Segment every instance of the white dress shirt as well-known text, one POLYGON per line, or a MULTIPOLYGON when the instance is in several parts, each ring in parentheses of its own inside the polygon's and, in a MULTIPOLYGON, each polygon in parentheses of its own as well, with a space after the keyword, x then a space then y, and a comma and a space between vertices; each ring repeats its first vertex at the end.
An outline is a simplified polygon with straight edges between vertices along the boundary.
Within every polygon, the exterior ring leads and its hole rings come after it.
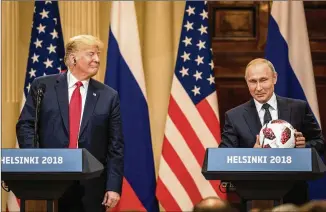
MULTIPOLYGON (((69 103, 70 105, 70 102, 72 94, 76 87, 75 83, 79 81, 74 77, 70 71, 71 70, 68 70, 67 77, 68 89, 68 93, 69 103)), ((89 83, 89 79, 87 80, 85 80, 81 81, 83 85, 83 86, 80 87, 80 91, 82 99, 82 110, 81 114, 80 125, 81 125, 83 114, 85 104, 86 100, 87 92, 89 83)))
MULTIPOLYGON (((270 105, 269 110, 271 114, 272 120, 274 120, 278 119, 278 114, 277 101, 275 93, 273 93, 272 97, 269 99, 267 103, 270 105)), ((257 112, 258 112, 259 118, 262 125, 263 127, 264 121, 265 109, 261 107, 264 105, 260 103, 254 99, 255 104, 257 112)))

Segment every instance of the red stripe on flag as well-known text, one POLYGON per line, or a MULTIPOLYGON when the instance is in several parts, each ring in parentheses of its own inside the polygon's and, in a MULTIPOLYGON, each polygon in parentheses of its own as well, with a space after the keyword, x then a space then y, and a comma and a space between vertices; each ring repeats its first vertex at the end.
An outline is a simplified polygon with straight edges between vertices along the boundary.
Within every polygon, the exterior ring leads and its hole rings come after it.
MULTIPOLYGON (((170 97, 170 101, 169 108, 168 112, 171 119, 177 128, 180 132, 190 149, 197 160, 198 164, 202 166, 204 158, 205 152, 205 150, 202 144, 191 125, 180 108, 175 101, 172 95, 170 97)), ((225 199, 226 195, 219 190, 220 181, 214 180, 213 181, 209 181, 218 195, 220 196, 218 197, 225 199)))
POLYGON ((114 212, 123 211, 146 211, 139 199, 127 180, 124 177, 123 179, 122 196, 117 206, 113 208, 109 211, 116 211, 114 212))
POLYGON ((220 191, 219 187, 220 185, 220 180, 209 180, 210 184, 211 184, 218 195, 220 199, 224 199, 225 200, 227 198, 227 194, 220 191))
POLYGON ((208 102, 207 99, 204 99, 196 105, 196 107, 211 133, 212 133, 218 143, 220 143, 221 139, 220 134, 221 136, 220 128, 220 124, 218 119, 215 113, 208 102))
POLYGON ((188 194, 193 204, 195 204, 199 202, 202 198, 202 197, 192 177, 189 173, 184 164, 170 143, 168 139, 164 136, 164 147, 162 155, 163 154, 164 158, 169 165, 171 169, 174 173, 188 194))
POLYGON ((164 183, 161 181, 160 177, 158 177, 157 182, 157 187, 156 194, 158 199, 159 199, 162 206, 165 210, 166 211, 182 211, 178 204, 173 197, 169 191, 166 187, 164 183))
POLYGON ((171 119, 177 128, 180 132, 187 144, 190 149, 200 165, 203 163, 204 156, 205 154, 205 150, 203 146, 191 125, 180 108, 175 101, 172 95, 170 97, 170 101, 168 113, 171 119))
MULTIPOLYGON (((221 139, 220 134, 221 136, 220 128, 220 124, 215 113, 208 102, 207 99, 203 99, 201 102, 196 105, 196 107, 207 126, 210 131, 213 135, 218 143, 220 143, 221 139)), ((218 180, 210 180, 210 182, 214 189, 218 194, 221 199, 229 199, 229 196, 225 193, 221 192, 219 188, 220 184, 220 181, 218 180)))

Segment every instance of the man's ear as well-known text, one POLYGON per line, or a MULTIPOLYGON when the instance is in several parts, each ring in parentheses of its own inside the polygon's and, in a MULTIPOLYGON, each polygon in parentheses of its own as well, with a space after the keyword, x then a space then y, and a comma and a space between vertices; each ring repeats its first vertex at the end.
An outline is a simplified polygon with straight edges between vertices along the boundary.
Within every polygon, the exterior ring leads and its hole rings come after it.
POLYGON ((277 82, 277 76, 278 78, 277 72, 274 72, 273 78, 274 82, 275 85, 277 82))
POLYGON ((76 64, 76 55, 72 53, 72 54, 69 55, 69 60, 70 64, 76 64))

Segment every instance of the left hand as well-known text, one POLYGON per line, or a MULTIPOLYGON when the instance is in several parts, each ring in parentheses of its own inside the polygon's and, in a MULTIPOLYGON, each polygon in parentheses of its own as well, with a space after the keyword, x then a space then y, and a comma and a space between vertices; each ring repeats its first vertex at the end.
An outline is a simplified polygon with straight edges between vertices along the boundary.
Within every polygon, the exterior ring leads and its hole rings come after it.
POLYGON ((256 135, 256 142, 253 148, 262 148, 262 144, 261 146, 260 141, 259 135, 256 135))
POLYGON ((305 138, 302 133, 295 130, 294 134, 295 138, 295 144, 296 148, 305 148, 306 144, 305 138))
POLYGON ((109 211, 110 208, 114 208, 116 206, 120 199, 120 195, 117 193, 113 191, 107 191, 104 196, 104 198, 102 204, 103 205, 106 207, 106 211, 109 211))

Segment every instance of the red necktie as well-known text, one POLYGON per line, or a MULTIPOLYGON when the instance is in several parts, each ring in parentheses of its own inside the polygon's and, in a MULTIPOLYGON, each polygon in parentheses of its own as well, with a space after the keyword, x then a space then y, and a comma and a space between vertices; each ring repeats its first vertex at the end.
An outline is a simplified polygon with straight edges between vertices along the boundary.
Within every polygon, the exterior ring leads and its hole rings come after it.
POLYGON ((82 100, 80 92, 80 88, 83 84, 80 81, 75 84, 77 86, 76 87, 72 94, 69 106, 69 126, 70 130, 69 137, 69 148, 77 148, 78 136, 79 132, 81 115, 82 107, 82 100))

